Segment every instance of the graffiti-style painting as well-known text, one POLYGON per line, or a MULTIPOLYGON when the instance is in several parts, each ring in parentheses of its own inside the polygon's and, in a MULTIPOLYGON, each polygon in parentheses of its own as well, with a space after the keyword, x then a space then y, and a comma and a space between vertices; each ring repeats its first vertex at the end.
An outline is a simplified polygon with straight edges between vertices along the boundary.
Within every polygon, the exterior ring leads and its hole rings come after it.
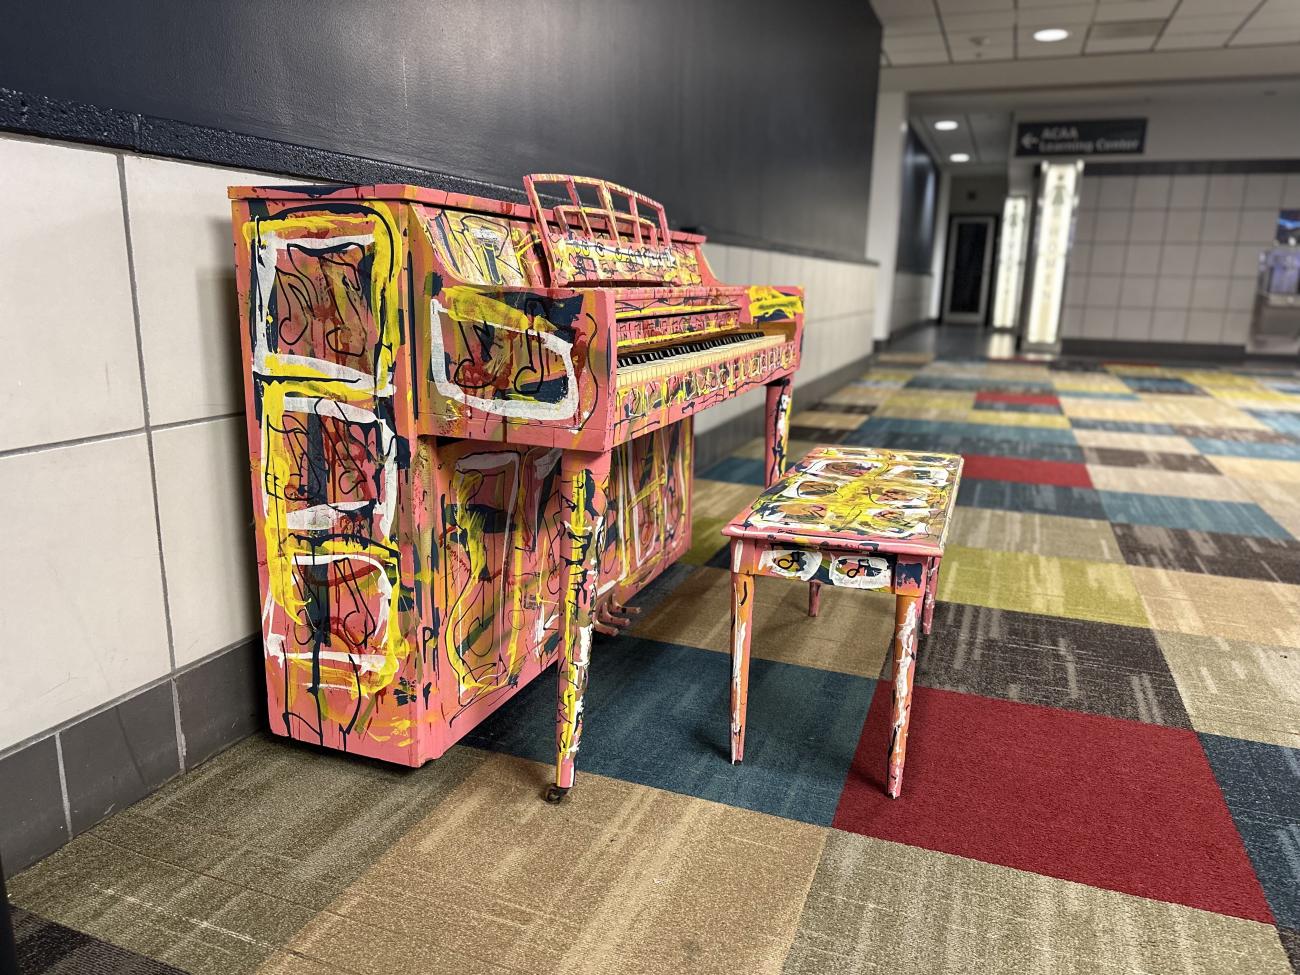
POLYGON ((593 629, 615 627, 624 604, 690 547, 694 413, 760 385, 780 384, 771 455, 784 458, 790 375, 797 367, 802 337, 802 290, 726 285, 712 277, 698 235, 670 231, 657 203, 602 181, 578 180, 570 205, 551 209, 405 186, 236 188, 231 190, 270 721, 274 732, 323 746, 413 766, 434 759, 553 663, 557 665, 556 787, 572 786, 593 629))
POLYGON ((901 793, 919 635, 930 631, 946 532, 953 512, 962 469, 961 456, 858 448, 818 447, 778 478, 722 531, 731 538, 732 601, 731 762, 743 761, 747 714, 747 690, 754 594, 753 576, 770 576, 809 584, 808 615, 818 616, 821 585, 852 589, 889 591, 895 595, 895 634, 892 661, 892 699, 886 793, 896 799, 901 793))
POLYGON ((946 535, 947 517, 960 475, 962 458, 953 455, 828 446, 815 449, 801 460, 786 477, 766 490, 748 511, 726 528, 727 533, 774 539, 835 538, 836 544, 865 550, 906 541, 910 550, 927 554, 936 553, 946 535))

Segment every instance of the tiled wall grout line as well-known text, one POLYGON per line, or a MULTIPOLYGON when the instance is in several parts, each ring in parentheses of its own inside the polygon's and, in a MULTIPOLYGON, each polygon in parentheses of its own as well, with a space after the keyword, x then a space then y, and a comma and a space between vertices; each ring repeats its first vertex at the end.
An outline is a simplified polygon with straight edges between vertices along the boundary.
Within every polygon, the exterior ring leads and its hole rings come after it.
POLYGON ((73 836, 71 817, 70 802, 61 738, 61 733, 56 733, 54 737, 56 750, 56 757, 64 818, 67 834, 69 841, 73 836))
MULTIPOLYGON (((52 450, 100 443, 125 438, 147 432, 145 425, 122 430, 0 450, 0 461, 8 458, 52 450)), ((152 431, 164 431, 213 421, 238 417, 243 415, 243 410, 150 425, 148 429, 152 431)))
POLYGON ((149 430, 153 432, 166 431, 204 423, 244 416, 244 410, 240 410, 227 412, 214 415, 155 424, 149 424, 149 430))
MULTIPOLYGON (((131 300, 135 340, 140 380, 144 425, 152 498, 170 675, 174 676, 176 669, 175 643, 161 524, 161 515, 156 460, 151 426, 147 376, 143 350, 143 339, 137 276, 132 235, 125 155, 118 153, 117 159, 127 263, 127 269, 131 300)), ((180 769, 184 772, 186 751, 176 685, 173 679, 171 685, 172 707, 180 769)))
POLYGON ((118 439, 122 439, 145 432, 145 428, 141 426, 123 430, 31 445, 0 450, 0 460, 16 456, 26 455, 56 449, 99 443, 118 439))

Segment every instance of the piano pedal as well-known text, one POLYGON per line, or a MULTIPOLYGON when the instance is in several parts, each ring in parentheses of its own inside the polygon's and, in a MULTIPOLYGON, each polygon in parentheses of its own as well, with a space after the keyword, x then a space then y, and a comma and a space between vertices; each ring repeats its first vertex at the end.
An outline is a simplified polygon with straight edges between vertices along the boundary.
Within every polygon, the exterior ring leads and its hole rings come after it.
POLYGON ((564 799, 570 790, 556 785, 550 785, 547 789, 544 795, 544 799, 549 804, 558 804, 564 799))
POLYGON ((628 617, 641 614, 640 608, 621 605, 611 598, 597 604, 593 620, 593 627, 596 631, 606 635, 618 635, 624 627, 631 625, 634 621, 628 617))

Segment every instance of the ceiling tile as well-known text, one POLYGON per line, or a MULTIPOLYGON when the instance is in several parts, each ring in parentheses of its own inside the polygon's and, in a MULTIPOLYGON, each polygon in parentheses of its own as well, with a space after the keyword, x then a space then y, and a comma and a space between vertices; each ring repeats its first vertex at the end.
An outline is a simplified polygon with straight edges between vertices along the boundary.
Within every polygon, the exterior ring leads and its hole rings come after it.
POLYGON ((910 51, 890 55, 891 65, 896 66, 950 63, 946 51, 940 50, 925 52, 910 51))
POLYGON ((884 29, 885 36, 900 35, 933 32, 940 30, 940 26, 937 17, 912 17, 886 22, 884 29))
POLYGON ((1157 18, 1166 18, 1175 8, 1177 0, 1125 0, 1125 2, 1103 3, 1098 7, 1094 19, 1103 22, 1138 20, 1157 18))
POLYGON ((943 14, 943 28, 950 32, 975 33, 984 33, 998 29, 1006 29, 1014 27, 1016 23, 1016 15, 1014 11, 989 11, 972 14, 943 14))
POLYGON ((1240 11, 1244 15, 1258 6, 1258 0, 1182 0, 1178 10, 1179 15, 1199 16, 1217 15, 1240 11))
POLYGON ((1085 47, 1085 53, 1090 54, 1138 51, 1148 51, 1152 48, 1155 38, 1149 35, 1140 37, 1126 38, 1090 38, 1085 47))
POLYGON ((900 37, 886 37, 884 41, 884 47, 892 55, 899 52, 938 49, 945 49, 944 36, 935 32, 934 34, 912 35, 907 35, 900 37))
POLYGON ((967 46, 959 48, 954 47, 952 51, 952 61, 957 62, 996 61, 1014 60, 1015 56, 1014 48, 1007 46, 986 46, 982 47, 967 46))
POLYGON ((1246 23, 1246 29, 1262 28, 1272 26, 1287 26, 1300 25, 1300 4, 1292 4, 1287 6, 1278 6, 1266 5, 1258 10, 1246 23))
POLYGON ((1018 45, 1019 57, 1024 58, 1044 58, 1077 56, 1082 53, 1084 40, 1082 30, 1063 41, 1051 43, 1042 43, 1033 41, 1031 36, 1027 35, 1021 37, 1018 45))
POLYGON ((1188 33, 1208 33, 1218 31, 1230 32, 1236 30, 1244 20, 1241 13, 1233 13, 1208 16, 1185 14, 1181 8, 1177 14, 1171 18, 1165 31, 1166 34, 1188 33))
POLYGON ((1156 46, 1157 50, 1187 49, 1207 49, 1223 47, 1231 34, 1226 31, 1208 32, 1192 34, 1171 34, 1167 32, 1159 39, 1156 46))
POLYGON ((984 11, 1015 10, 1014 0, 936 0, 941 13, 970 13, 984 11))
POLYGON ((1014 44, 1014 30, 994 30, 972 35, 948 33, 949 47, 954 50, 959 49, 972 49, 1002 47, 1011 48, 1014 44), (971 37, 983 38, 978 44, 971 37))
POLYGON ((1264 30, 1254 31, 1242 30, 1230 42, 1231 47, 1272 45, 1300 43, 1300 28, 1271 28, 1264 30))
POLYGON ((1020 10, 1018 17, 1018 27, 1037 29, 1043 27, 1054 27, 1061 26, 1071 29, 1088 25, 1092 20, 1094 6, 1089 4, 1071 8, 1037 8, 1030 10, 1020 10))

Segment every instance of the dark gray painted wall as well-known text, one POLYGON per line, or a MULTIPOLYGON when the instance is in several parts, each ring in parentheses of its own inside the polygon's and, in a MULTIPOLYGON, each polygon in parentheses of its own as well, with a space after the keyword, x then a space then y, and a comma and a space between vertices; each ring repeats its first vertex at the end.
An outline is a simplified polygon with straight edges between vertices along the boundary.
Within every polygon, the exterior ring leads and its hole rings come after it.
POLYGON ((517 188, 524 172, 555 171, 604 176, 658 197, 675 222, 731 239, 811 249, 848 258, 863 257, 881 26, 865 0, 462 0, 453 3, 424 0, 238 0, 102 2, 91 0, 44 0, 11 5, 0 33, 0 87, 428 169, 517 188))
POLYGON ((935 224, 939 185, 939 172, 934 161, 917 135, 909 128, 904 147, 898 246, 896 265, 898 271, 922 274, 931 274, 935 234, 935 224))

